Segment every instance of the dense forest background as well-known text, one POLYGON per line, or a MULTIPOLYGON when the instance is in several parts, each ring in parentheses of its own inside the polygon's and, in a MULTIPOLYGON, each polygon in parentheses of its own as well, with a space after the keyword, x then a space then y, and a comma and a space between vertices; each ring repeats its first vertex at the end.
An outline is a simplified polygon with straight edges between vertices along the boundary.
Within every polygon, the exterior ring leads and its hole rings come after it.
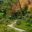
MULTIPOLYGON (((12 16, 12 17, 15 17, 18 18, 18 16, 29 16, 32 15, 32 8, 28 9, 28 5, 25 4, 25 6, 23 8, 19 7, 20 9, 17 8, 17 9, 16 8, 13 10, 13 4, 14 6, 17 5, 17 3, 19 3, 19 1, 17 2, 16 0, 0 0, 0 18, 3 18, 4 17, 6 18, 6 17, 8 18, 12 16), (31 12, 30 12, 31 9, 31 12), (18 11, 16 12, 16 11, 18 11), (17 9, 18 9, 18 10, 17 9), (22 11, 23 10, 23 11, 22 11), (28 10, 29 10, 29 11, 28 10), (17 15, 16 15, 17 14, 17 15)), ((19 4, 20 5, 20 4, 19 4)), ((17 6, 16 7, 17 7, 17 6)))

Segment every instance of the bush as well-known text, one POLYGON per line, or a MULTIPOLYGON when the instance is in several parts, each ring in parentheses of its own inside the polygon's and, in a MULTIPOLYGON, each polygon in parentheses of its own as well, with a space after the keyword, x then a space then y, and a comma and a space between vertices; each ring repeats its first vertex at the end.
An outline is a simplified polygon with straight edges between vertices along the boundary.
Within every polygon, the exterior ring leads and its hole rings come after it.
POLYGON ((21 21, 17 21, 16 24, 19 25, 21 24, 21 21))
POLYGON ((0 13, 0 18, 2 18, 4 14, 5 13, 0 13))
POLYGON ((24 8, 21 9, 22 15, 25 16, 27 14, 28 6, 26 5, 25 4, 24 8))

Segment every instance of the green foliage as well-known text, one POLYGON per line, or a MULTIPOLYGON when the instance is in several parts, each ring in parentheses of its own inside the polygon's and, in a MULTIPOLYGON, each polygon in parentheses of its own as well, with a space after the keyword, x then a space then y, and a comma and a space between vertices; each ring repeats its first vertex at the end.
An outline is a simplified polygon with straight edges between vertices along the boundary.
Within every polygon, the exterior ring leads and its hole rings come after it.
POLYGON ((21 25, 21 21, 17 21, 16 23, 17 25, 21 25))
POLYGON ((25 16, 27 14, 28 6, 26 5, 25 4, 24 8, 21 9, 22 15, 25 16))
POLYGON ((4 14, 5 13, 0 13, 0 18, 2 18, 4 14))
MULTIPOLYGON (((23 9, 22 7, 21 10, 14 13, 10 12, 13 11, 9 8, 11 8, 11 4, 14 3, 16 3, 17 0, 2 0, 4 1, 0 3, 1 7, 0 5, 1 8, 0 11, 0 18, 2 18, 0 21, 0 32, 19 32, 17 31, 16 31, 13 29, 9 27, 7 27, 7 25, 12 23, 13 21, 10 20, 13 19, 11 20, 15 19, 13 20, 17 19, 21 19, 23 20, 18 20, 16 23, 16 27, 26 30, 29 32, 31 32, 32 30, 32 16, 29 17, 29 14, 28 17, 25 17, 26 13, 27 15, 28 6, 26 4, 23 9), (24 15, 24 19, 23 17, 24 15)), ((30 13, 29 11, 28 13, 30 13)))
POLYGON ((0 4, 3 4, 3 0, 0 0, 0 4))
POLYGON ((16 3, 17 0, 10 0, 13 2, 11 3, 16 3))

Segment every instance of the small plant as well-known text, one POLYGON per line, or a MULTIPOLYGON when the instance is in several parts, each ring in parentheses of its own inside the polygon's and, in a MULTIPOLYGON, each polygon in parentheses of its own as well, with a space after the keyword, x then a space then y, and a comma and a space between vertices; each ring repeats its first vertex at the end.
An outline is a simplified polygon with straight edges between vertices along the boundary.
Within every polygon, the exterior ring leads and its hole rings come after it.
POLYGON ((21 24, 21 21, 17 21, 16 24, 19 25, 21 24))
POLYGON ((2 18, 4 14, 5 13, 0 13, 0 18, 2 18))

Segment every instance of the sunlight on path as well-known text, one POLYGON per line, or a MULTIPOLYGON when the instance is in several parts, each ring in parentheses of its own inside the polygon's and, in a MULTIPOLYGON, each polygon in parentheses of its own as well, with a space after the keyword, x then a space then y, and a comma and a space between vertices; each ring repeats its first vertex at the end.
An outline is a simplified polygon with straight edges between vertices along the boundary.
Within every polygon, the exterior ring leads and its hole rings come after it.
POLYGON ((13 26, 13 24, 15 24, 17 20, 15 20, 13 21, 15 22, 10 25, 8 25, 9 27, 14 28, 14 29, 19 31, 20 32, 26 31, 21 29, 20 29, 13 26))

